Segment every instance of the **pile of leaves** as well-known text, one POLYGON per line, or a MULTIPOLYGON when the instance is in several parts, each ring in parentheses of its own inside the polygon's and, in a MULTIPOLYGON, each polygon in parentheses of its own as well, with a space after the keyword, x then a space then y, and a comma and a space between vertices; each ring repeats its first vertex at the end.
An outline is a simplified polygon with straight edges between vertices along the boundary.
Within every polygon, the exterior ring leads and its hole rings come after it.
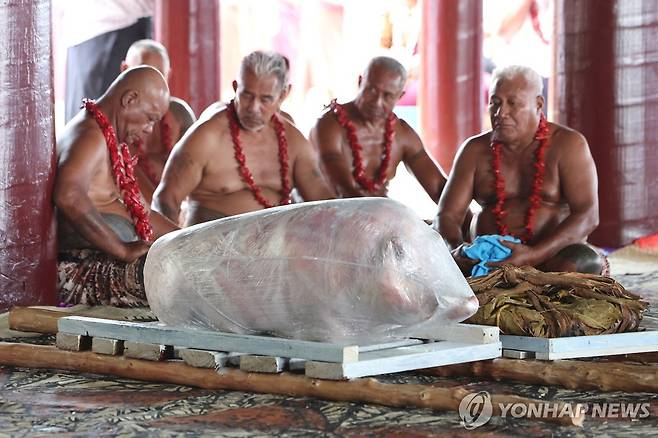
POLYGON ((479 301, 479 311, 465 322, 476 324, 498 326, 503 334, 549 338, 616 333, 636 331, 648 304, 638 296, 629 292, 620 284, 612 278, 597 275, 577 273, 545 273, 530 267, 521 267, 506 266, 485 276, 467 279, 479 301))

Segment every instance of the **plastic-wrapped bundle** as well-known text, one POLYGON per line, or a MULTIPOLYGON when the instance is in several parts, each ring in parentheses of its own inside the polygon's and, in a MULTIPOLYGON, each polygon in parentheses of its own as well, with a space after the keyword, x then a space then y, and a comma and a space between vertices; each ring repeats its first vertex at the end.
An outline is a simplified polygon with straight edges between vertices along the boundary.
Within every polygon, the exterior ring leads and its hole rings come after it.
POLYGON ((361 198, 296 204, 231 217, 193 226, 164 236, 154 243, 148 254, 145 266, 145 287, 150 306, 160 320, 170 325, 201 328, 245 334, 271 334, 282 337, 311 340, 364 342, 428 331, 449 323, 464 320, 477 311, 477 300, 454 262, 441 237, 406 207, 395 201, 383 198, 361 198))

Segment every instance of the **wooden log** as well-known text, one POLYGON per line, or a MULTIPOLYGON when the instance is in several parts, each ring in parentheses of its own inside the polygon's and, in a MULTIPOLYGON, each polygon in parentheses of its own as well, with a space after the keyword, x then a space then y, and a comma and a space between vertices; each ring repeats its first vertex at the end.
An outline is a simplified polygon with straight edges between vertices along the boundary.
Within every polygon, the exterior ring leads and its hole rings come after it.
MULTIPOLYGON (((462 387, 444 388, 415 384, 388 384, 369 378, 346 381, 323 381, 285 372, 278 374, 248 373, 235 369, 225 368, 218 372, 212 370, 192 367, 180 362, 154 362, 122 357, 100 355, 89 352, 70 352, 46 346, 0 342, 0 365, 56 369, 117 376, 126 378, 199 387, 205 389, 247 391, 301 397, 312 397, 335 401, 361 402, 400 407, 414 407, 441 410, 457 411, 461 400, 472 392, 462 387)), ((500 404, 513 403, 543 403, 541 401, 510 395, 491 394, 494 415, 501 415, 500 404)), ((540 420, 566 425, 582 425, 585 416, 578 409, 574 417, 541 418, 540 420)), ((565 404, 558 403, 560 412, 565 404)))
POLYGON ((73 315, 74 313, 56 310, 32 308, 28 307, 14 307, 9 313, 9 325, 10 329, 20 331, 48 334, 56 334, 58 330, 57 326, 59 318, 73 315))
POLYGON ((492 360, 458 364, 420 370, 419 373, 442 377, 469 376, 500 381, 515 381, 532 384, 561 386, 569 389, 580 390, 595 389, 603 391, 644 392, 658 393, 658 364, 647 365, 613 362, 597 362, 570 360, 563 360, 551 362, 525 359, 521 360, 500 358, 492 360))

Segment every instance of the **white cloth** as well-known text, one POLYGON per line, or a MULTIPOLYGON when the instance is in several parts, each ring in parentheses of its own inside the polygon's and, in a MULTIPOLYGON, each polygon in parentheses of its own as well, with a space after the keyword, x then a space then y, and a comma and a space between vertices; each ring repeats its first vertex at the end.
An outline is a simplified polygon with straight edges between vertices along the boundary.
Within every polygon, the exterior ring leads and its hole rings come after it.
POLYGON ((54 17, 60 16, 60 21, 57 27, 63 30, 60 36, 65 47, 71 47, 105 33, 131 26, 140 18, 153 15, 155 8, 155 0, 53 0, 54 17))

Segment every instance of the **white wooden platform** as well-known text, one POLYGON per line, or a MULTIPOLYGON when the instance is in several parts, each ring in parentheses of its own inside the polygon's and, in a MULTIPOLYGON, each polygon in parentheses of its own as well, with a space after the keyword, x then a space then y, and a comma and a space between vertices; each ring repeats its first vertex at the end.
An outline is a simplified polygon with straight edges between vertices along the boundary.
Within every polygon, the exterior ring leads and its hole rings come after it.
POLYGON ((551 360, 579 358, 658 351, 658 330, 646 330, 644 331, 601 335, 554 338, 544 338, 504 335, 500 336, 503 347, 503 356, 511 358, 535 358, 541 360, 551 360))
POLYGON ((353 345, 295 340, 266 336, 243 335, 203 330, 173 328, 158 322, 142 323, 73 316, 59 319, 57 341, 58 347, 73 350, 85 350, 92 344, 91 339, 102 338, 104 343, 113 340, 126 344, 126 348, 118 347, 93 350, 103 354, 118 354, 122 350, 126 356, 162 360, 172 357, 179 357, 191 365, 199 367, 222 367, 236 364, 246 371, 274 372, 304 370, 308 377, 330 379, 345 379, 495 358, 501 356, 501 345, 496 327, 459 324, 446 327, 431 333, 419 333, 421 338, 393 339, 384 343, 365 345, 353 345), (173 349, 173 354, 165 354, 173 349))

